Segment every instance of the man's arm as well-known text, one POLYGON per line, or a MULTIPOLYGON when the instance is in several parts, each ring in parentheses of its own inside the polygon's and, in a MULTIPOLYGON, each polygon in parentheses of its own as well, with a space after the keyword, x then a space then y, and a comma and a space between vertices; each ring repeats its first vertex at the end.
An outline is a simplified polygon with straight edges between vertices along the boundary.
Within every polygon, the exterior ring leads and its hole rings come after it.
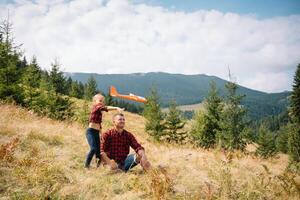
POLYGON ((145 153, 144 147, 143 147, 139 144, 134 136, 130 133, 129 132, 130 145, 136 152, 138 156, 137 157, 137 161, 140 163, 144 170, 149 170, 151 167, 151 165, 147 158, 146 154, 145 153))
POLYGON ((144 150, 144 146, 143 148, 141 145, 131 133, 127 132, 129 141, 131 142, 129 143, 131 147, 135 150, 135 151, 137 154, 139 150, 144 150))
POLYGON ((137 153, 138 155, 137 160, 141 165, 143 168, 143 169, 147 171, 147 170, 151 169, 151 165, 150 162, 149 162, 144 150, 145 149, 140 149, 137 153))

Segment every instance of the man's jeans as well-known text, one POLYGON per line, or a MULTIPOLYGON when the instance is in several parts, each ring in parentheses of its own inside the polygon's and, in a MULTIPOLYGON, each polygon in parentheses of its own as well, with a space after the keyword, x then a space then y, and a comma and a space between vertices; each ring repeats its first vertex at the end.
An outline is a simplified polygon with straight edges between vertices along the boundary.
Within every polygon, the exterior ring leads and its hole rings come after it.
POLYGON ((126 159, 123 165, 122 164, 118 164, 118 167, 122 170, 126 172, 130 169, 136 166, 139 163, 136 160, 136 154, 129 154, 126 159))
POLYGON ((92 128, 88 128, 86 132, 86 136, 88 143, 90 147, 90 151, 88 153, 86 158, 85 167, 89 167, 92 159, 95 154, 96 156, 96 158, 101 159, 100 152, 100 139, 99 134, 100 134, 98 130, 92 128))

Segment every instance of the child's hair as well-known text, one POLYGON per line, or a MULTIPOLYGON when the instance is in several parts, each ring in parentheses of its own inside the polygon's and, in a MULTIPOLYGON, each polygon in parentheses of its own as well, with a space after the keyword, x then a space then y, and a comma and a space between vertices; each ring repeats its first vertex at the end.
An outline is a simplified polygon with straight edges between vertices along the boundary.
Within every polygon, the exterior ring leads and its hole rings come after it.
POLYGON ((99 93, 95 95, 94 95, 92 99, 94 105, 96 103, 97 99, 104 98, 102 99, 106 98, 101 94, 99 93))

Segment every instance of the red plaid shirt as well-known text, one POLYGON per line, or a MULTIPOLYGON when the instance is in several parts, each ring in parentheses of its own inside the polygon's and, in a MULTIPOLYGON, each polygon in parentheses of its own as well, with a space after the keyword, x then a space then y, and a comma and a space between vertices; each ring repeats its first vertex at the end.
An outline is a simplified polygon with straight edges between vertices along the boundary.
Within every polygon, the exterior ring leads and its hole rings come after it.
POLYGON ((108 112, 108 111, 107 107, 101 104, 95 104, 97 105, 93 105, 92 110, 89 117, 89 122, 97 123, 101 125, 102 121, 102 111, 104 111, 108 112))
POLYGON ((101 141, 101 153, 105 152, 109 158, 114 160, 118 163, 124 164, 124 162, 129 152, 131 146, 137 153, 140 149, 144 149, 137 141, 135 137, 129 132, 125 130, 122 130, 124 131, 120 133, 115 129, 110 129, 102 134, 101 141))

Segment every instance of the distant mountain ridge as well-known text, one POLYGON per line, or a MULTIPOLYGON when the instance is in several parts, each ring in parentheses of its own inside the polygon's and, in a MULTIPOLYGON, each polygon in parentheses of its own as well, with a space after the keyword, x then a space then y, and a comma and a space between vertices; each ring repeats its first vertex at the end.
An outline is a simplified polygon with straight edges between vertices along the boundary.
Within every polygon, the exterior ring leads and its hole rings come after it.
MULTIPOLYGON (((149 90, 152 86, 156 87, 161 98, 162 106, 167 106, 170 100, 174 99, 180 105, 195 104, 203 101, 207 95, 209 90, 209 85, 211 81, 215 81, 220 95, 223 96, 226 94, 225 85, 227 81, 215 76, 210 76, 202 74, 193 75, 173 74, 161 72, 138 73, 126 74, 107 74, 85 73, 75 73, 65 72, 66 76, 81 82, 86 83, 89 77, 93 75, 96 80, 99 89, 107 94, 109 86, 114 85, 120 93, 126 93, 124 94, 133 93, 142 96, 146 96, 149 94, 149 90)), ((272 93, 268 93, 251 89, 241 86, 240 85, 238 93, 247 95, 243 102, 243 104, 249 109, 249 116, 253 119, 259 119, 271 115, 276 115, 286 110, 288 103, 288 97, 291 92, 272 93)))

